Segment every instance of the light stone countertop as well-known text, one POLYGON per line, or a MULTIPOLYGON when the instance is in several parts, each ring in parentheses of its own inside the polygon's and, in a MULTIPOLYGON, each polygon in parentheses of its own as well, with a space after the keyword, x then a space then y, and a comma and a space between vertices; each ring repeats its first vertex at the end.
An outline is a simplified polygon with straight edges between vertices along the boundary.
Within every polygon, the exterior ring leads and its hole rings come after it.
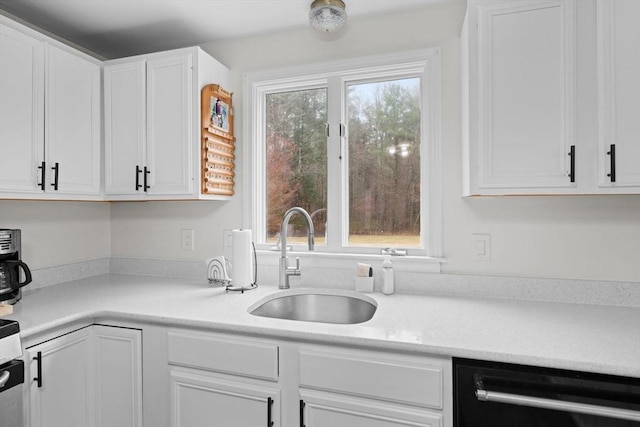
POLYGON ((304 322, 258 317, 249 314, 246 308, 277 291, 277 287, 266 286, 241 294, 210 286, 205 280, 182 279, 114 274, 106 274, 27 292, 9 317, 20 322, 23 344, 32 345, 42 338, 70 325, 89 324, 96 320, 154 324, 309 341, 326 344, 361 346, 378 349, 499 361, 636 377, 640 377, 640 308, 543 302, 516 300, 406 294, 365 294, 376 300, 379 309, 370 321, 354 325, 340 325, 304 322))

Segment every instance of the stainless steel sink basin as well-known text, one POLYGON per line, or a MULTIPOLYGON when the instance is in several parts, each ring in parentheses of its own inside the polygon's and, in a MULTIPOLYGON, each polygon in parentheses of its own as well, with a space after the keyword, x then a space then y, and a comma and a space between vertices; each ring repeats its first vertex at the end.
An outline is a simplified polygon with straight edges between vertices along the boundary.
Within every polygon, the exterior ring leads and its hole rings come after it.
POLYGON ((314 322, 340 324, 356 324, 371 320, 377 308, 375 300, 367 296, 354 292, 348 291, 313 289, 314 290, 292 289, 274 294, 265 298, 247 309, 250 314, 257 316, 292 320, 314 322))

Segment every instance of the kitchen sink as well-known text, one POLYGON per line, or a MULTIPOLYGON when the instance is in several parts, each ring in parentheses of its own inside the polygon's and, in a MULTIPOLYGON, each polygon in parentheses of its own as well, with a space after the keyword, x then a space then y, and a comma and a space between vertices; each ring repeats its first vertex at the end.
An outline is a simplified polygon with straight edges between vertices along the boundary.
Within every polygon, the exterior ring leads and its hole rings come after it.
POLYGON ((340 324, 356 324, 371 320, 377 308, 377 303, 373 298, 351 291, 315 289, 293 289, 276 293, 267 297, 248 308, 249 313, 256 316, 301 321, 340 324))

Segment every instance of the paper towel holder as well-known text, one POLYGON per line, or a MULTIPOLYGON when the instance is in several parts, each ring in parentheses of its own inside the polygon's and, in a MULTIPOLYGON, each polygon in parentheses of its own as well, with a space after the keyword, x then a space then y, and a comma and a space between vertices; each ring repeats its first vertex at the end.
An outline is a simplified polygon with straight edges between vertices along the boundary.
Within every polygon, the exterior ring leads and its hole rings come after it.
POLYGON ((233 286, 232 280, 231 282, 225 286, 225 292, 238 292, 243 293, 246 291, 250 291, 255 289, 258 287, 257 280, 257 257, 255 245, 252 241, 251 243, 252 247, 253 263, 253 283, 246 286, 233 286))

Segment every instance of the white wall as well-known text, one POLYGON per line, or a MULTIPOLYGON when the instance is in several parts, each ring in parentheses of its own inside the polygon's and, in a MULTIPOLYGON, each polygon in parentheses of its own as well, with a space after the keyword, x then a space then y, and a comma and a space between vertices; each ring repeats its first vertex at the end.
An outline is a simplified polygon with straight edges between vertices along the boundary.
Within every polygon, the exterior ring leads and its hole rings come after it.
POLYGON ((461 163, 460 44, 459 35, 465 7, 463 3, 456 2, 445 6, 435 6, 396 14, 392 17, 353 19, 342 35, 332 40, 309 29, 285 32, 275 35, 206 44, 202 47, 231 68, 236 76, 236 112, 240 100, 241 76, 243 72, 404 50, 417 49, 436 45, 442 47, 443 61, 442 138, 443 150, 444 254, 448 262, 442 267, 445 272, 610 280, 640 280, 640 196, 518 197, 467 199, 461 198, 461 163), (478 262, 471 259, 471 233, 490 233, 492 241, 492 261, 478 262))
MULTIPOLYGON (((233 70, 233 90, 239 146, 237 170, 242 170, 242 128, 242 73, 249 71, 436 46, 441 46, 443 55, 442 120, 444 231, 444 254, 448 261, 442 269, 446 272, 604 280, 640 281, 640 196, 540 197, 518 197, 461 199, 460 44, 459 36, 465 3, 455 2, 446 6, 433 6, 396 14, 387 18, 370 18, 352 19, 343 33, 332 39, 309 29, 287 31, 280 34, 207 44, 202 47, 233 70), (492 238, 492 262, 475 262, 471 260, 471 233, 490 233, 492 238)), ((28 249, 32 262, 40 267, 109 255, 115 256, 160 259, 203 259, 223 252, 222 230, 242 227, 242 177, 238 176, 237 196, 231 202, 164 202, 96 204, 90 203, 45 203, 35 208, 28 202, 0 201, 0 227, 19 227, 28 232, 28 249), (183 251, 180 246, 181 228, 193 228, 196 234, 194 251, 183 251), (71 236, 60 249, 51 240, 64 235, 71 236), (104 217, 110 214, 110 222, 104 217)))
POLYGON ((0 203, 0 228, 17 228, 22 230, 22 259, 33 269, 64 265, 77 262, 110 257, 110 203, 93 202, 89 203, 73 202, 21 201, 3 200, 0 203))
POLYGON ((223 230, 241 227, 242 210, 240 196, 228 202, 206 201, 176 202, 139 202, 113 203, 111 210, 112 257, 147 258, 165 260, 203 260, 223 253, 223 230), (184 251, 181 247, 181 229, 194 229, 194 251, 184 251))

